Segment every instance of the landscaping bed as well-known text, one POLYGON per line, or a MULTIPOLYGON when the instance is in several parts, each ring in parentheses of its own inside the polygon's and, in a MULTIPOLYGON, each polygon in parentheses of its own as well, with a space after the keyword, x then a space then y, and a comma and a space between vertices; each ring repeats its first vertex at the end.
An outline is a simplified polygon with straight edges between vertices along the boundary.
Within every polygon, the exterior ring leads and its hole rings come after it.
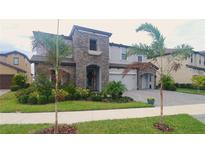
MULTIPOLYGON (((163 132, 158 129, 154 127, 154 124, 159 122, 159 117, 136 118, 129 119, 111 120, 106 120, 87 122, 78 123, 73 125, 73 128, 76 128, 76 132, 73 133, 84 134, 165 134, 166 133, 171 134, 169 133, 176 134, 205 134, 205 124, 204 124, 191 116, 184 114, 181 114, 177 115, 165 116, 164 119, 165 123, 170 126, 174 130, 170 132, 163 132)), ((3 134, 20 134, 39 133, 53 127, 53 125, 47 124, 24 124, 20 125, 14 124, 11 124, 7 125, 0 125, 0 133, 3 134)))
MULTIPOLYGON (((141 102, 137 102, 119 103, 106 102, 90 101, 78 100, 76 101, 67 101, 59 102, 58 105, 58 111, 75 111, 92 110, 96 110, 115 109, 134 108, 153 107, 153 105, 141 102)), ((15 96, 15 92, 10 92, 0 96, 0 112, 5 112, 3 113, 12 112, 53 112, 55 108, 54 107, 54 103, 44 104, 38 105, 40 104, 35 105, 27 104, 21 104, 17 102, 17 98, 15 96)))

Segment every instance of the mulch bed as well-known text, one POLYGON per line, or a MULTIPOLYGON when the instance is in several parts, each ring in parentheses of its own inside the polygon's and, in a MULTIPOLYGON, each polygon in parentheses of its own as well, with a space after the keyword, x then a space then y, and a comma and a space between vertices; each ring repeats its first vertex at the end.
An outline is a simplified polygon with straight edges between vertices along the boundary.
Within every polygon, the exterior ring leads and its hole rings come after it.
POLYGON ((168 125, 161 123, 155 123, 154 126, 157 130, 158 129, 163 132, 170 132, 174 131, 174 129, 169 127, 168 125))
MULTIPOLYGON (((75 126, 69 125, 63 124, 65 125, 59 125, 58 128, 58 134, 76 134, 77 132, 77 128, 73 127, 75 126)), ((40 132, 37 133, 41 134, 54 134, 54 130, 55 126, 51 126, 53 127, 47 128, 45 129, 40 132)))

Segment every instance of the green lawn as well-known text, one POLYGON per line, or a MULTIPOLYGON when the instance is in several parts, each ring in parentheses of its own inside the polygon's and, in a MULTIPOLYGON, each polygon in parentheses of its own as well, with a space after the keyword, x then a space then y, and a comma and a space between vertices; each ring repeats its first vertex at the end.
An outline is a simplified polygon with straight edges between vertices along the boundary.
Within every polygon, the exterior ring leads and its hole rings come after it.
POLYGON ((201 90, 199 91, 196 89, 180 88, 176 88, 178 89, 175 91, 185 93, 195 94, 198 94, 205 95, 205 90, 201 90))
MULTIPOLYGON (((58 103, 58 111, 75 111, 90 110, 94 110, 113 109, 134 108, 150 107, 154 107, 153 106, 142 102, 138 102, 120 103, 105 103, 101 102, 85 101, 64 101, 66 102, 62 102, 58 103)), ((54 111, 54 103, 42 105, 33 105, 21 104, 17 103, 16 97, 14 92, 10 92, 1 96, 0 97, 0 112, 50 112, 54 111)))
MULTIPOLYGON (((151 117, 147 118, 135 118, 131 119, 111 120, 96 121, 90 122, 86 122, 75 124, 78 130, 79 135, 80 134, 158 134, 163 133, 157 129, 153 128, 153 124, 159 121, 159 117, 151 117)), ((205 124, 188 115, 182 114, 180 115, 165 116, 165 122, 175 129, 172 133, 177 134, 205 134, 205 124)), ((23 125, 0 125, 0 134, 15 133, 19 134, 22 133, 33 133, 38 132, 44 128, 48 128, 52 125, 44 124, 27 124, 23 125)))

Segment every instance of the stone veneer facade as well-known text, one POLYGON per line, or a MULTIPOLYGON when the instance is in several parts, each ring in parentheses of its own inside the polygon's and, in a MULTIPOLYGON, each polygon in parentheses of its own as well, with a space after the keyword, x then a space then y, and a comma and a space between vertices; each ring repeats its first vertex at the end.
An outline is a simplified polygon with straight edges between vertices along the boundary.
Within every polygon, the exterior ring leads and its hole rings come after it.
POLYGON ((86 88, 86 67, 90 65, 96 65, 99 67, 100 73, 100 82, 99 89, 101 90, 109 80, 109 37, 107 36, 91 34, 91 33, 82 32, 75 30, 72 36, 73 44, 73 57, 76 64, 76 86, 82 87, 86 88), (89 43, 90 39, 94 39, 97 40, 97 50, 101 52, 101 54, 99 55, 90 55, 88 51, 89 51, 89 43))

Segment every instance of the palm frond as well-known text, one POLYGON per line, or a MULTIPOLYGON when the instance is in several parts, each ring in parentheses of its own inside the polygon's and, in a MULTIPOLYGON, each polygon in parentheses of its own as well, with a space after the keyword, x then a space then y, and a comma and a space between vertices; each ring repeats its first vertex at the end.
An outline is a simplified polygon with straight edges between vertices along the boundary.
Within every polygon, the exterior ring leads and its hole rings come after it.
POLYGON ((148 57, 146 58, 151 58, 154 52, 151 48, 151 47, 145 44, 139 43, 141 44, 135 44, 131 47, 128 49, 128 53, 127 54, 128 56, 135 55, 145 55, 148 57))
POLYGON ((189 46, 191 45, 181 44, 183 45, 177 45, 179 46, 175 47, 174 52, 173 51, 172 56, 177 58, 180 59, 185 59, 190 57, 193 53, 193 47, 189 46))
POLYGON ((165 38, 163 36, 158 29, 158 28, 149 23, 143 23, 145 24, 141 24, 136 30, 136 32, 143 31, 150 33, 149 34, 154 40, 159 41, 161 37, 162 38, 165 38))
MULTIPOLYGON (((47 57, 47 61, 48 63, 53 65, 56 64, 56 43, 57 35, 53 35, 37 32, 36 33, 35 31, 34 36, 32 43, 33 49, 37 49, 40 48, 46 51, 47 57)), ((62 36, 59 36, 58 42, 59 44, 59 55, 58 60, 60 64, 62 60, 62 59, 67 56, 71 54, 72 52, 72 51, 71 47, 67 44, 62 36)))

